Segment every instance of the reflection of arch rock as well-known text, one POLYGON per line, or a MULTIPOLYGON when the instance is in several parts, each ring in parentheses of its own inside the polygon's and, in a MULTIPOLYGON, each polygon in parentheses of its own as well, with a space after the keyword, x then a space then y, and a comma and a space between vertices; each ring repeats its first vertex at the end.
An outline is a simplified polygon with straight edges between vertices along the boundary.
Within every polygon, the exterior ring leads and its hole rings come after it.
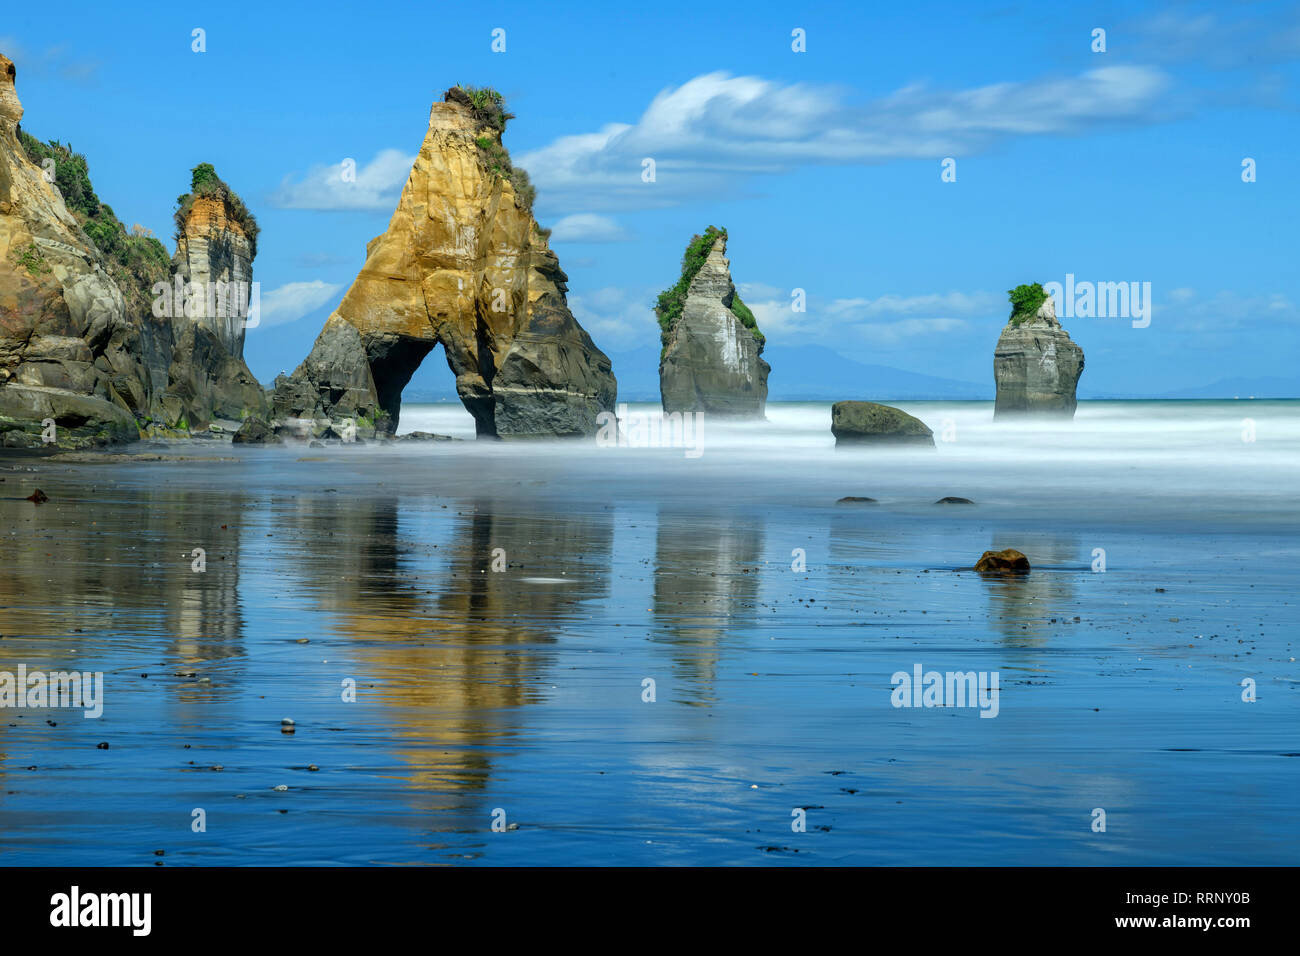
MULTIPOLYGON (((534 686, 553 656, 549 649, 561 624, 582 604, 608 595, 613 527, 610 515, 523 517, 496 513, 488 501, 458 519, 447 553, 437 552, 446 563, 438 587, 418 579, 413 546, 402 542, 399 513, 393 503, 360 500, 296 516, 297 523, 327 525, 341 542, 364 542, 364 548, 338 547, 320 555, 308 574, 332 581, 330 588, 315 591, 321 604, 335 614, 337 631, 355 642, 348 651, 360 665, 356 676, 366 695, 385 704, 397 751, 407 763, 410 788, 422 791, 482 790, 492 769, 492 751, 520 729, 519 708, 536 700, 534 686), (504 548, 510 565, 503 573, 489 570, 493 548, 504 548), (569 580, 571 585, 528 582, 529 577, 569 580)), ((428 808, 464 807, 458 797, 428 808)))

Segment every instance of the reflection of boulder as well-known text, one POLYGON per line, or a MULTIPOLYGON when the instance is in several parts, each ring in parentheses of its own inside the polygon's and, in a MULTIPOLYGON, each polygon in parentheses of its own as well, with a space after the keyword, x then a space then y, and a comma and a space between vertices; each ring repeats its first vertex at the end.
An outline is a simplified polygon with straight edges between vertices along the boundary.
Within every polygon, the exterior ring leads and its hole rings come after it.
POLYGON ((673 644, 674 670, 685 684, 699 685, 692 694, 699 701, 711 699, 721 641, 738 621, 752 620, 759 590, 757 566, 763 549, 763 526, 756 524, 703 519, 698 515, 660 510, 657 529, 654 589, 655 639, 673 644))

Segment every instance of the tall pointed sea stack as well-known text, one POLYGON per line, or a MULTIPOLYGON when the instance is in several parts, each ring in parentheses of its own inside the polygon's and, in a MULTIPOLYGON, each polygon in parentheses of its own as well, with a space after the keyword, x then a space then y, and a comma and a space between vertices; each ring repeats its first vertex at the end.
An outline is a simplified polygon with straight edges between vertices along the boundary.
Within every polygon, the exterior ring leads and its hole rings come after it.
POLYGON ((700 411, 712 414, 742 417, 764 417, 770 366, 761 357, 765 341, 751 312, 737 296, 726 256, 727 231, 710 226, 703 235, 694 236, 683 257, 681 277, 677 285, 660 295, 656 311, 659 318, 663 348, 660 363, 661 400, 665 413, 700 411))
POLYGON ((1021 285, 1011 292, 1013 311, 997 342, 994 360, 996 390, 995 417, 1030 414, 1072 417, 1077 405, 1076 388, 1084 367, 1084 352, 1070 337, 1056 318, 1054 301, 1039 284, 1021 285))
POLYGON ((177 247, 172 264, 178 276, 202 290, 202 308, 193 316, 198 323, 210 329, 231 355, 242 359, 252 267, 259 228, 255 219, 240 199, 217 175, 211 164, 203 163, 193 169, 190 193, 179 197, 175 215, 177 247))
POLYGON ((531 213, 532 189, 524 172, 513 167, 500 139, 509 117, 498 93, 456 87, 431 107, 428 131, 386 232, 369 243, 363 268, 322 331, 310 355, 291 375, 277 378, 274 404, 277 417, 331 421, 356 417, 363 431, 395 431, 404 387, 425 356, 441 342, 463 402, 474 417, 479 435, 504 437, 594 435, 598 413, 613 409, 617 389, 610 362, 571 315, 566 302, 567 278, 531 213))

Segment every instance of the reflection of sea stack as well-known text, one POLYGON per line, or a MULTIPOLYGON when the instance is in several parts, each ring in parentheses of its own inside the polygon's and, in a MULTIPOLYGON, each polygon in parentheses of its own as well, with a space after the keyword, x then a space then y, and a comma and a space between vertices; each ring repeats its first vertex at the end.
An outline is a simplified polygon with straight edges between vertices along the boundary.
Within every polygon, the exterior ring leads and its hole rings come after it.
POLYGON ((753 316, 736 293, 726 256, 727 231, 712 226, 692 239, 683 257, 681 277, 676 285, 660 295, 656 309, 661 328, 662 351, 660 365, 662 406, 666 413, 701 411, 712 414, 745 417, 764 417, 770 366, 761 357, 765 341, 753 316))
POLYGON ((1012 293, 1013 311, 997 342, 994 361, 996 388, 995 417, 1018 414, 1037 414, 1072 417, 1076 408, 1076 387, 1084 367, 1083 351, 1070 337, 1056 318, 1054 301, 1038 284, 1017 287, 1012 293))

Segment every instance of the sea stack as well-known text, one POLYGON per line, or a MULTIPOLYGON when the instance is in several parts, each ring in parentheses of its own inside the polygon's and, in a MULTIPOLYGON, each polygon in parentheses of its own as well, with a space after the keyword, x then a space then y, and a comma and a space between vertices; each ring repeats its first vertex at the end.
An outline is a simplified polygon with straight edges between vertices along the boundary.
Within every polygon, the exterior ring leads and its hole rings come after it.
POLYGON ((85 158, 57 141, 41 142, 17 126, 24 113, 15 90, 16 69, 10 60, 0 54, 0 447, 84 447, 138 439, 142 435, 184 433, 220 418, 234 419, 265 408, 265 394, 238 355, 232 355, 217 337, 172 306, 170 293, 174 286, 169 257, 161 243, 141 228, 129 232, 93 191, 85 158))
POLYGON ((765 340, 752 314, 736 293, 726 255, 727 231, 712 226, 692 239, 683 258, 681 277, 676 285, 660 295, 656 310, 661 328, 660 378, 662 406, 665 413, 698 411, 723 416, 764 418, 770 365, 761 358, 765 340))
POLYGON ((1084 367, 1084 353, 1057 321, 1054 301, 1039 284, 1019 286, 1011 292, 1013 311, 997 342, 994 360, 996 392, 994 417, 1035 414, 1051 416, 1072 417, 1077 406, 1076 387, 1084 367))
POLYGON ((290 375, 276 379, 274 415, 307 434, 323 431, 344 418, 355 419, 360 437, 396 432, 403 388, 426 355, 441 343, 463 404, 474 417, 479 436, 509 438, 595 435, 598 415, 615 407, 616 385, 610 362, 573 317, 566 302, 567 278, 531 212, 533 190, 524 171, 514 167, 500 139, 510 116, 496 91, 455 87, 431 107, 428 130, 386 232, 368 244, 365 264, 322 331, 308 358, 290 375))
POLYGON ((199 291, 199 308, 192 310, 194 320, 212 331, 231 355, 242 358, 247 314, 252 280, 252 262, 256 253, 257 223, 238 196, 217 176, 212 164, 202 163, 192 171, 191 193, 180 197, 175 215, 178 247, 173 258, 173 268, 186 284, 193 283, 199 291))

